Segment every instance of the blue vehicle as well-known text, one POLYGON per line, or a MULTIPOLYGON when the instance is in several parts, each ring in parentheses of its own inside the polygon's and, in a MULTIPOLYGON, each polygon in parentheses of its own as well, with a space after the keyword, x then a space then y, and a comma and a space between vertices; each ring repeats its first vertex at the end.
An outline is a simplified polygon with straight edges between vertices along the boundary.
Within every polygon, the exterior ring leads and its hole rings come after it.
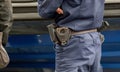
MULTIPOLYGON (((13 27, 10 33, 9 40, 6 49, 9 54, 11 61, 7 68, 6 68, 0 71, 7 71, 12 69, 12 72, 17 71, 19 70, 15 68, 28 68, 26 69, 33 68, 38 70, 35 72, 46 72, 41 69, 48 68, 55 70, 54 69, 55 65, 55 61, 54 59, 55 57, 53 45, 50 39, 46 26, 49 24, 54 22, 54 20, 50 19, 41 19, 38 14, 37 11, 37 0, 12 0, 13 4, 14 14, 13 13, 14 21, 13 27)), ((104 20, 109 22, 110 26, 108 29, 102 32, 105 36, 105 43, 104 41, 103 46, 102 60, 101 62, 103 66, 104 70, 104 72, 120 72, 120 0, 106 0, 105 7, 105 13, 104 20)), ((27 71, 30 72, 34 72, 32 71, 27 71)), ((25 72, 27 72, 26 70, 25 72)))

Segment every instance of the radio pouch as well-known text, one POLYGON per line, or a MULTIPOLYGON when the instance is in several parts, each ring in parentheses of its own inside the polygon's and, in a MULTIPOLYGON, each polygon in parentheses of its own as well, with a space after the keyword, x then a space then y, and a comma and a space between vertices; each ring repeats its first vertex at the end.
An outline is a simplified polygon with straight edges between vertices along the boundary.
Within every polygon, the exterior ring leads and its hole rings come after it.
POLYGON ((58 27, 60 28, 56 28, 56 33, 57 37, 59 40, 61 45, 63 45, 67 44, 67 43, 71 36, 71 32, 69 28, 65 27, 58 27))
POLYGON ((51 40, 55 43, 58 43, 58 38, 57 40, 56 33, 55 32, 56 28, 55 24, 51 24, 47 26, 48 30, 48 31, 50 35, 51 40))

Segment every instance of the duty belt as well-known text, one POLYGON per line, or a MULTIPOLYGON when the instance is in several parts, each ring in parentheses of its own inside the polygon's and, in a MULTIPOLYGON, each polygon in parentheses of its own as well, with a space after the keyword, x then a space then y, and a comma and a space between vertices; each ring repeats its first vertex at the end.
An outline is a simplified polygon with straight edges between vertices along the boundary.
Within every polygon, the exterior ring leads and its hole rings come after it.
POLYGON ((77 32, 72 30, 67 27, 57 27, 53 24, 51 24, 47 26, 48 28, 48 29, 50 36, 51 40, 55 43, 61 45, 66 45, 69 40, 71 36, 72 35, 83 34, 91 32, 97 32, 97 29, 92 29, 79 31, 77 32))
POLYGON ((71 35, 75 35, 88 33, 93 32, 97 32, 97 29, 89 29, 90 30, 77 31, 79 32, 75 31, 71 31, 71 35))

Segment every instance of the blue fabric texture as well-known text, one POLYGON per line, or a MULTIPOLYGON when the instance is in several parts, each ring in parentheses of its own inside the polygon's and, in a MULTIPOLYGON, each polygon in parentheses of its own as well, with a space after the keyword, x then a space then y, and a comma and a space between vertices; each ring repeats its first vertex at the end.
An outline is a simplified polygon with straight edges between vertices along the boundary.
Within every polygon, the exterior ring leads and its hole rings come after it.
MULTIPOLYGON (((104 10, 104 0, 42 0, 44 1, 38 0, 38 7, 39 15, 44 18, 54 18, 57 25, 61 27, 67 27, 75 31, 87 30, 92 29, 98 28, 102 25, 104 10), (63 14, 61 15, 56 13, 57 8, 59 8, 59 7, 63 10, 63 14)), ((55 45, 56 59, 56 72, 103 72, 100 64, 101 54, 101 45, 100 36, 98 32, 89 32, 91 33, 87 33, 79 35, 73 35, 69 41, 68 41, 67 45, 63 46, 57 44, 55 45)))
POLYGON ((63 26, 71 28, 73 30, 77 31, 89 29, 97 28, 101 26, 102 24, 104 8, 104 0, 38 0, 38 7, 39 15, 44 18, 55 18, 55 21, 58 26, 63 26), (59 6, 62 10, 63 8, 64 14, 62 15, 58 15, 56 12, 56 11, 59 6))
POLYGON ((56 55, 56 72, 103 72, 102 69, 100 62, 101 58, 101 42, 99 34, 100 35, 98 32, 91 32, 93 33, 88 33, 79 35, 75 35, 71 37, 71 38, 67 44, 68 45, 62 46, 58 45, 58 43, 55 47, 56 55))

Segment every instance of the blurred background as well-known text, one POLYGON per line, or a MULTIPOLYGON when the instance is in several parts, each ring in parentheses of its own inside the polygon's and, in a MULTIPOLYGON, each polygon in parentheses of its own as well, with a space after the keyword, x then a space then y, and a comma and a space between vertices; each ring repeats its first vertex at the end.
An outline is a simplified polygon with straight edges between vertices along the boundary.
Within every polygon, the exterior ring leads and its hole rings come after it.
MULTIPOLYGON (((11 60, 9 65, 5 68, 0 70, 0 72, 54 72, 55 64, 55 56, 52 42, 50 40, 46 26, 47 25, 54 22, 52 19, 43 19, 40 17, 39 16, 37 12, 37 0, 12 0, 13 12, 13 19, 14 17, 13 27, 10 33, 9 40, 6 49, 9 54, 11 60)), ((104 72, 120 72, 120 0, 106 0, 105 4, 104 19, 106 22, 107 20, 110 25, 110 27, 106 30, 101 33, 105 35, 105 42, 103 43, 102 52, 102 60, 101 62, 104 69, 104 72)))

